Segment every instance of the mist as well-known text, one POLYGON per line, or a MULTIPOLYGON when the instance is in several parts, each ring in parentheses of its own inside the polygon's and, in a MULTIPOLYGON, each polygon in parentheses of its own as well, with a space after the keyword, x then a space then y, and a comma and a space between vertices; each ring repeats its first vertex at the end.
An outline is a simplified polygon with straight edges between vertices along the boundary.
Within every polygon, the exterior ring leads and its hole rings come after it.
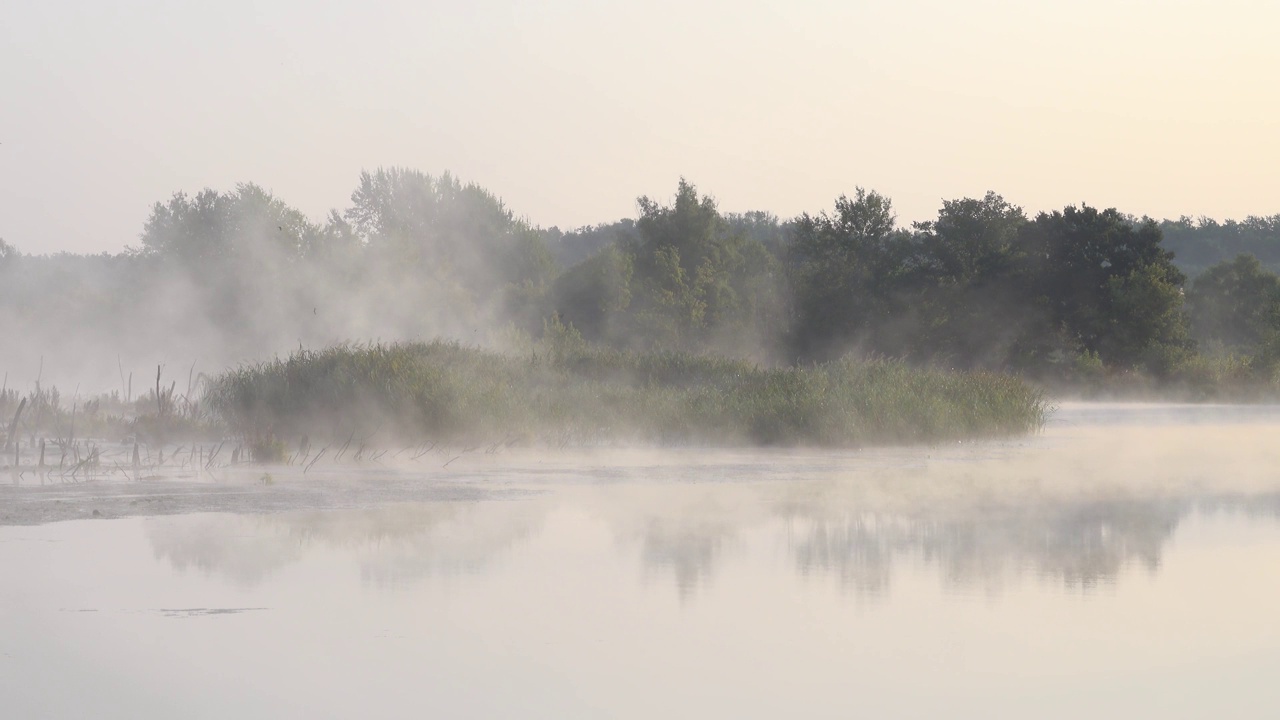
POLYGON ((92 3, 10 3, 0 30, 0 627, 0 716, 9 717, 986 718, 1280 718, 1280 622, 1280 214, 1276 186, 1280 2, 999 2, 346 2, 92 3))
POLYGON ((672 199, 639 197, 634 218, 569 230, 536 227, 478 184, 399 167, 362 172, 346 207, 312 219, 254 183, 175 195, 154 205, 135 245, 117 255, 27 255, 5 244, 0 250, 0 363, 12 389, 57 385, 65 395, 112 392, 131 400, 154 386, 157 365, 164 381, 196 393, 200 381, 237 366, 331 345, 442 339, 500 351, 527 347, 551 326, 568 328, 592 345, 632 352, 675 351, 743 359, 766 367, 820 362, 841 357, 892 357, 916 366, 1013 372, 1065 394, 1169 395, 1186 398, 1246 396, 1269 388, 1280 356, 1276 349, 1280 280, 1272 246, 1280 246, 1280 216, 1221 222, 1201 218, 1159 222, 1083 205, 1032 215, 996 194, 944 202, 936 220, 900 227, 890 198, 861 188, 837 199, 833 210, 786 219, 765 211, 723 212, 713 197, 682 178, 672 199))
POLYGON ((502 333, 534 327, 524 296, 546 284, 552 264, 536 233, 489 193, 445 175, 438 178, 407 171, 379 171, 362 175, 350 208, 315 222, 256 185, 243 184, 228 192, 179 193, 154 207, 136 246, 121 254, 29 256, 10 251, 0 258, 0 328, 8 340, 0 350, 0 365, 9 375, 9 387, 26 387, 37 381, 87 393, 113 391, 138 397, 153 383, 157 364, 163 366, 164 385, 175 379, 185 387, 191 373, 217 374, 226 368, 306 348, 338 344, 441 337, 479 345, 500 344, 502 333))

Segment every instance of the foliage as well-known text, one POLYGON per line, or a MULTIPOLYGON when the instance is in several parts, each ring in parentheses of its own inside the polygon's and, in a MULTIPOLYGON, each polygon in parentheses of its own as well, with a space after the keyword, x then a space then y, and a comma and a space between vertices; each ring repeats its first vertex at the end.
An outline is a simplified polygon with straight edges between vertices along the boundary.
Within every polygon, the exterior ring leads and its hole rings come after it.
POLYGON ((893 320, 905 314, 907 305, 901 291, 911 284, 915 268, 910 235, 896 230, 891 200, 877 193, 858 188, 853 198, 842 196, 836 200, 834 214, 804 215, 797 218, 786 264, 794 298, 793 344, 799 356, 819 358, 837 356, 853 345, 898 355, 902 349, 892 336, 893 320))
POLYGON ((45 387, 38 385, 25 393, 6 387, 0 389, 0 438, 5 438, 0 446, 25 437, 32 448, 40 439, 47 439, 59 445, 68 446, 78 439, 119 442, 135 440, 162 445, 166 441, 189 441, 193 439, 216 439, 224 430, 199 400, 185 395, 175 396, 169 388, 161 388, 161 401, 157 402, 155 391, 151 390, 134 402, 127 402, 117 393, 103 394, 87 398, 68 398, 56 387, 45 387), (7 433, 14 430, 14 438, 7 437, 7 433), (14 428, 14 418, 20 420, 14 428))
POLYGON ((1244 219, 1219 221, 1204 217, 1196 219, 1184 216, 1176 220, 1164 220, 1159 224, 1166 248, 1175 253, 1175 261, 1183 272, 1192 277, 1196 277, 1207 268, 1243 254, 1255 256, 1265 268, 1273 272, 1280 272, 1280 214, 1269 216, 1251 216, 1244 219))
POLYGON ((550 334, 557 339, 526 355, 505 355, 447 342, 335 347, 320 351, 299 351, 286 359, 240 367, 212 380, 206 398, 234 431, 255 445, 304 436, 340 441, 381 435, 381 441, 597 443, 604 442, 813 444, 835 446, 933 441, 1034 431, 1045 419, 1046 405, 1039 391, 1010 376, 917 370, 896 362, 843 360, 808 368, 766 369, 740 361, 678 353, 634 353, 590 347, 562 324, 550 334))
POLYGON ((1151 347, 1186 347, 1186 328, 1179 315, 1180 295, 1176 291, 1186 279, 1172 264, 1172 254, 1162 248, 1160 230, 1151 220, 1135 226, 1113 209, 1102 211, 1086 206, 1068 207, 1061 212, 1041 213, 1022 233, 1038 305, 1044 309, 1051 325, 1063 329, 1071 350, 1087 350, 1099 353, 1105 363, 1132 368, 1142 362, 1151 347), (1129 337, 1136 332, 1140 338, 1129 337))
POLYGON ((1027 221, 1023 211, 992 192, 982 198, 945 201, 936 221, 915 224, 921 280, 918 293, 911 301, 921 317, 916 337, 909 348, 915 356, 951 366, 966 367, 1003 366, 1014 354, 1014 344, 1026 340, 1027 328, 1040 317, 1030 300, 1034 286, 1027 272, 1025 246, 1019 242, 1019 235, 1027 221))
POLYGON ((1186 295, 1196 339, 1208 344, 1218 343, 1225 347, 1248 350, 1256 350, 1280 325, 1280 276, 1263 268, 1258 259, 1249 255, 1239 255, 1235 259, 1212 266, 1194 280, 1186 295))
POLYGON ((1235 378, 1234 373, 1205 372, 1196 355, 1235 356, 1261 381, 1280 369, 1280 278, 1265 268, 1280 257, 1280 216, 1218 223, 1204 219, 1157 222, 1081 205, 1030 217, 998 194, 944 201, 935 219, 899 228, 890 198, 863 188, 836 200, 833 209, 785 221, 766 211, 722 212, 715 199, 681 178, 670 201, 640 197, 635 218, 566 232, 532 227, 490 192, 454 177, 391 167, 361 173, 348 206, 315 223, 259 185, 243 184, 228 192, 179 193, 152 208, 137 249, 120 255, 27 257, 0 241, 0 330, 9 338, 3 361, 31 366, 48 352, 70 357, 86 346, 148 359, 189 351, 205 367, 228 367, 249 358, 349 341, 446 337, 496 345, 508 329, 530 336, 577 333, 585 343, 619 351, 721 354, 766 365, 829 363, 845 357, 892 357, 914 366, 1017 372, 1042 382, 1099 385, 1139 377, 1175 384, 1185 377, 1235 378), (1202 263, 1231 248, 1255 253, 1210 267, 1188 288, 1176 261, 1202 263))
POLYGON ((673 205, 667 206, 646 197, 638 198, 640 214, 631 232, 618 232, 613 243, 562 273, 552 292, 553 313, 578 327, 588 339, 619 348, 716 349, 746 356, 772 344, 782 322, 780 278, 775 258, 760 241, 747 236, 741 225, 726 222, 710 196, 700 196, 693 185, 681 179, 673 205))

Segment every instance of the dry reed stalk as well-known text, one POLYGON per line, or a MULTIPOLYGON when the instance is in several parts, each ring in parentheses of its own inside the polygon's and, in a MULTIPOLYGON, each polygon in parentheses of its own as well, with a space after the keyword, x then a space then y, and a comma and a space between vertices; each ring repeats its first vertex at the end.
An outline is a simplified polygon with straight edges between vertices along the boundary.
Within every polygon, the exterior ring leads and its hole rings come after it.
POLYGON ((304 474, 311 469, 312 466, 316 464, 325 453, 328 449, 327 447, 322 449, 310 463, 304 469, 304 474))
POLYGON ((208 470, 223 447, 226 441, 224 441, 219 443, 219 444, 210 455, 207 461, 204 465, 204 469, 208 470))
POLYGON ((353 430, 347 441, 343 444, 337 452, 335 456, 335 461, 340 460, 342 456, 348 448, 353 440, 355 434, 354 430, 353 430))
POLYGON ((5 450, 8 449, 9 444, 14 443, 19 421, 27 403, 27 398, 22 398, 11 422, 8 434, 6 437, 6 443, 5 450))

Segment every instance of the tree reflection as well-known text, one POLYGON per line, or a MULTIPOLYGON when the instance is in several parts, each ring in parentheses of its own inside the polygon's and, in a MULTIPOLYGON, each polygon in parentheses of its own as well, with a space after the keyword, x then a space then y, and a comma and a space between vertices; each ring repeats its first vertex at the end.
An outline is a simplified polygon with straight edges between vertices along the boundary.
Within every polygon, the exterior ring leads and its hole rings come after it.
POLYGON ((222 515, 153 518, 147 521, 147 533, 156 557, 183 571, 190 569, 222 577, 242 586, 255 586, 278 571, 301 560, 308 550, 351 551, 363 581, 381 586, 410 582, 435 575, 451 575, 475 571, 534 533, 541 524, 542 504, 498 501, 481 505, 454 502, 407 503, 362 510, 300 512, 258 516, 222 515))
POLYGON ((937 576, 945 589, 993 594, 1030 579, 1082 592, 1115 582, 1129 571, 1158 573, 1168 543, 1185 520, 1199 513, 1230 513, 1261 520, 1280 520, 1280 490, 1249 475, 1223 476, 1219 492, 1205 493, 1199 475, 1175 476, 1163 484, 1143 475, 1115 478, 985 473, 985 466, 933 464, 835 477, 738 482, 677 483, 638 477, 630 481, 565 487, 546 495, 514 501, 407 503, 366 510, 299 512, 267 516, 211 515, 147 520, 147 532, 157 557, 180 570, 194 570, 250 586, 301 560, 309 549, 348 553, 363 582, 385 586, 494 570, 494 562, 551 528, 550 543, 541 543, 528 561, 551 569, 580 549, 599 554, 620 553, 624 562, 639 562, 643 577, 669 582, 686 603, 713 586, 726 563, 762 564, 777 551, 800 578, 829 579, 858 599, 883 597, 891 591, 896 573, 923 568, 937 576))

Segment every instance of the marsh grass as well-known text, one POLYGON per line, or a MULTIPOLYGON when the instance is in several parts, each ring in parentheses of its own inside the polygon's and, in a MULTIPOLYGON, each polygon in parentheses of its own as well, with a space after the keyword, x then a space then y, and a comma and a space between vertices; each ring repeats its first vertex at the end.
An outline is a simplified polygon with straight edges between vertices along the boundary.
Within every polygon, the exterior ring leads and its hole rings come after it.
POLYGON ((1052 396, 1095 401, 1270 403, 1280 402, 1280 362, 1265 354, 1253 356, 1210 347, 1209 351, 1187 357, 1158 377, 1141 369, 1116 370, 1103 368, 1099 361, 1086 355, 1076 361, 1073 367, 1056 377, 1042 377, 1037 380, 1052 396))
POLYGON ((194 397, 196 392, 176 397, 172 387, 151 391, 132 401, 126 401, 116 392, 88 397, 64 396, 57 387, 38 386, 25 393, 6 387, 0 390, 0 445, 10 445, 24 438, 32 447, 41 439, 62 443, 88 438, 118 442, 132 439, 160 445, 167 441, 215 440, 225 432, 218 419, 194 397))
POLYGON ((466 444, 586 444, 628 442, 667 444, 745 444, 843 446, 925 442, 1018 434, 1037 430, 1045 420, 1047 405, 1041 391, 1011 376, 915 369, 894 361, 843 361, 803 368, 763 368, 737 360, 677 353, 629 353, 589 347, 577 342, 543 343, 518 353, 503 354, 449 342, 437 342, 339 346, 317 351, 301 350, 285 358, 237 368, 210 380, 204 400, 251 447, 310 437, 357 447, 370 443, 433 441, 466 444))

